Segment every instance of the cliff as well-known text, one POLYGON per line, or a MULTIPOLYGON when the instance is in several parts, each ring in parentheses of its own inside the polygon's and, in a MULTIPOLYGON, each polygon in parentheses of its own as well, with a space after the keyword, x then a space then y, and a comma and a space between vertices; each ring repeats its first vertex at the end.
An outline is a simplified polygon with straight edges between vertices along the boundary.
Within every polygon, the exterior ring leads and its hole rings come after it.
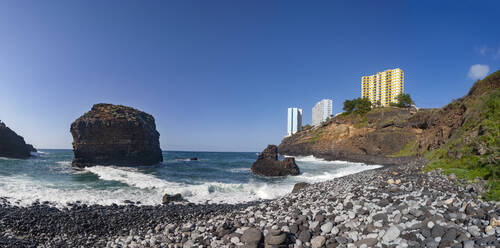
MULTIPOLYGON (((349 115, 339 115, 329 120, 321 126, 302 131, 285 138, 279 146, 279 153, 282 154, 298 156, 311 155, 332 160, 344 160, 358 162, 384 164, 392 164, 397 163, 403 160, 405 156, 397 156, 395 155, 407 145, 415 141, 423 130, 410 124, 409 119, 415 114, 409 110, 396 108, 383 108, 381 109, 375 109, 364 115, 351 114, 349 115)), ((422 112, 431 112, 434 110, 422 110, 422 112)), ((407 154, 407 156, 411 156, 415 154, 407 154)))
POLYGON ((477 177, 489 180, 494 195, 500 194, 500 185, 498 181, 500 177, 500 137, 500 70, 483 79, 475 82, 467 95, 454 101, 442 108, 436 109, 424 109, 413 112, 407 109, 389 108, 374 109, 365 115, 349 114, 342 114, 329 120, 321 126, 304 130, 284 139, 279 146, 279 153, 289 155, 311 155, 332 160, 344 160, 358 162, 386 164, 395 164, 416 157, 426 157, 430 162, 428 169, 442 168, 447 173, 452 173, 470 179, 477 177))
POLYGON ((0 120, 0 157, 17 158, 28 158, 31 156, 31 152, 36 152, 36 149, 31 145, 26 143, 23 137, 17 134, 8 127, 2 122, 0 120))
POLYGON ((74 140, 73 145, 74 153, 75 157, 72 165, 80 167, 95 165, 150 165, 159 163, 163 160, 159 142, 159 134, 156 129, 155 120, 151 115, 133 108, 120 105, 104 104, 95 104, 91 110, 73 122, 70 130, 74 140))

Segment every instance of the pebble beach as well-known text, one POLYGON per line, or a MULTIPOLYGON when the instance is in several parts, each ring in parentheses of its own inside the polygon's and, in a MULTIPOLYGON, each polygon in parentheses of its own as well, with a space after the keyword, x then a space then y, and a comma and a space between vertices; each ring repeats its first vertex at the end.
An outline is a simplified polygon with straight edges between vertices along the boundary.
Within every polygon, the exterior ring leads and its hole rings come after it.
POLYGON ((0 246, 5 247, 316 247, 500 247, 500 203, 484 201, 479 197, 485 184, 480 181, 473 184, 450 175, 442 175, 440 171, 422 172, 425 161, 416 160, 405 164, 366 171, 323 182, 309 185, 295 193, 291 193, 277 199, 250 202, 241 204, 196 204, 185 202, 151 206, 137 206, 132 202, 124 206, 113 205, 108 206, 73 204, 61 209, 42 203, 36 203, 28 207, 13 206, 4 197, 0 202, 0 246))

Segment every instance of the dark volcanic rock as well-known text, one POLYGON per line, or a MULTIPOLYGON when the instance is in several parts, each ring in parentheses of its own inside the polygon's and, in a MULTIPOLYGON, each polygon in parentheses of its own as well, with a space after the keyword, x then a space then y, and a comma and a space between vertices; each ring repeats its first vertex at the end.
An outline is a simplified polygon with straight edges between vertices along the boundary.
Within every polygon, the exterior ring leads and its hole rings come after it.
POLYGON ((177 194, 173 195, 165 194, 162 199, 162 203, 165 204, 167 204, 171 202, 178 202, 183 200, 183 198, 181 194, 177 194))
POLYGON ((297 193, 301 191, 299 190, 301 190, 308 187, 311 184, 304 182, 299 182, 301 183, 296 183, 293 188, 292 191, 292 193, 297 193))
POLYGON ((96 165, 149 165, 156 164, 163 161, 162 153, 159 143, 159 134, 156 129, 155 122, 153 116, 133 108, 119 105, 105 104, 95 104, 91 110, 73 122, 71 126, 71 132, 74 140, 73 145, 74 153, 75 157, 73 161, 74 166, 82 167, 96 165))
POLYGON ((251 167, 251 171, 255 174, 263 176, 278 176, 297 175, 301 172, 295 162, 295 159, 290 157, 286 158, 282 161, 278 161, 278 147, 274 145, 269 145, 259 156, 256 162, 253 163, 251 167))
POLYGON ((19 158, 28 158, 31 156, 31 152, 36 152, 36 149, 32 145, 26 144, 24 138, 20 136, 13 131, 0 121, 0 157, 19 158))

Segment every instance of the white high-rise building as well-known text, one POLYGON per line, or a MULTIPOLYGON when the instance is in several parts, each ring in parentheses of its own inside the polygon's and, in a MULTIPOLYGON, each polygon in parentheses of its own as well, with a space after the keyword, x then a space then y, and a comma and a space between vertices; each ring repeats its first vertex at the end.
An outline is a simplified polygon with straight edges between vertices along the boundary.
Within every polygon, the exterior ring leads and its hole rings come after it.
POLYGON ((328 119, 328 118, 332 116, 333 111, 332 100, 330 99, 324 99, 320 101, 312 108, 312 124, 313 126, 317 126, 328 119))
POLYGON ((287 135, 290 136, 301 130, 302 126, 302 109, 298 108, 288 108, 288 120, 287 131, 287 135))

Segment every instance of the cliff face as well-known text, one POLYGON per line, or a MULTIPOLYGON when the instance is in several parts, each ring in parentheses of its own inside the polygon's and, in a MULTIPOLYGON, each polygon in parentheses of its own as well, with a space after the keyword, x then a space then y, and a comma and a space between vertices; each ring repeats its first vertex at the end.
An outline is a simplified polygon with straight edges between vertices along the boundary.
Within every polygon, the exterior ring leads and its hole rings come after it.
POLYGON ((321 126, 300 132, 292 136, 285 138, 279 146, 279 153, 289 155, 312 155, 332 160, 344 160, 357 162, 391 164, 401 161, 401 157, 390 156, 395 154, 408 144, 415 141, 417 137, 421 132, 421 129, 409 125, 408 119, 414 115, 409 110, 405 110, 394 108, 387 108, 374 110, 363 116, 356 115, 340 116, 335 117, 321 126))
POLYGON ((80 167, 95 165, 150 165, 159 163, 163 160, 159 142, 159 134, 156 129, 154 117, 144 112, 126 106, 106 104, 95 104, 91 110, 73 122, 71 126, 71 132, 74 139, 73 146, 75 158, 72 165, 80 167))
POLYGON ((31 152, 35 152, 36 150, 32 145, 26 144, 24 138, 20 136, 13 131, 0 121, 0 157, 19 158, 28 158, 31 156, 31 152))
POLYGON ((467 95, 439 109, 425 109, 414 112, 405 109, 391 108, 375 109, 362 116, 353 114, 347 115, 340 115, 328 121, 320 127, 302 131, 284 139, 279 146, 279 153, 289 155, 312 155, 333 160, 344 160, 358 162, 386 164, 394 164, 415 156, 421 156, 429 152, 446 147, 451 150, 445 155, 454 158, 460 158, 466 154, 482 156, 489 152, 489 160, 498 163, 498 127, 491 123, 498 119, 499 100, 500 70, 484 79, 476 82, 467 95), (451 143, 457 149, 452 149, 451 143))

